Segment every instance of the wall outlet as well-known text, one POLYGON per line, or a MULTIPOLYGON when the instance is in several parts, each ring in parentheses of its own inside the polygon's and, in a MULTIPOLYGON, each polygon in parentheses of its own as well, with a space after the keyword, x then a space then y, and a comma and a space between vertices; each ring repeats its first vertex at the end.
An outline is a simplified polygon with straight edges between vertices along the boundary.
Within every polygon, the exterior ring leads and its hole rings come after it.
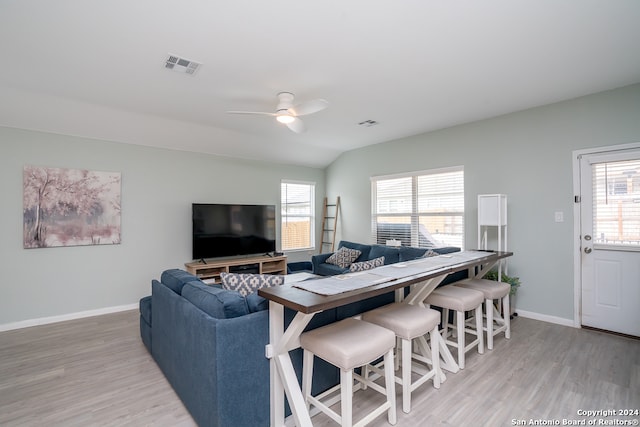
POLYGON ((564 222, 564 216, 562 211, 559 211, 555 212, 555 222, 564 222))

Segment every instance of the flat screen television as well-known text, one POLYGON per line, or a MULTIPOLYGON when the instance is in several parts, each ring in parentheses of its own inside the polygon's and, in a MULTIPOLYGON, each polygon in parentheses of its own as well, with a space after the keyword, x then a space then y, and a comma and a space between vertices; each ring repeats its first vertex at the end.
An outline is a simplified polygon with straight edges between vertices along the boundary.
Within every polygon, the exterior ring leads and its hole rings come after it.
POLYGON ((275 205, 208 204, 192 203, 192 253, 193 259, 201 259, 245 255, 264 254, 275 251, 276 247, 275 205))

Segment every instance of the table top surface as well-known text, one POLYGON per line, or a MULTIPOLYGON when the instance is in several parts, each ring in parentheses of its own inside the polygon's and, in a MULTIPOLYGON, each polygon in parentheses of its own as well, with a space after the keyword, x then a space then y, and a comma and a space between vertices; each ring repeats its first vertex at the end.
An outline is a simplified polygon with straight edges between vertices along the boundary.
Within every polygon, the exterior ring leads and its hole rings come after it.
MULTIPOLYGON (((359 289, 332 295, 322 295, 299 288, 292 284, 259 289, 258 294, 267 299, 304 313, 312 313, 333 308, 379 295, 437 277, 464 270, 512 256, 513 252, 477 251, 450 252, 447 257, 441 256, 432 258, 439 258, 438 265, 423 272, 399 278, 389 280, 359 289), (464 255, 472 252, 476 253, 483 252, 471 260, 464 260, 464 255), (451 261, 443 264, 443 259, 451 261)), ((375 273, 377 269, 372 269, 367 272, 375 273)))

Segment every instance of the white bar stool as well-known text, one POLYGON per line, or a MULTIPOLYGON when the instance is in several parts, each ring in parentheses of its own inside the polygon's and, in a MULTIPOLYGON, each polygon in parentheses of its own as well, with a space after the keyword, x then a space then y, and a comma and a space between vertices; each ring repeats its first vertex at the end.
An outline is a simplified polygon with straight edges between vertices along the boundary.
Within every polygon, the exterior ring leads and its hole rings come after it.
MULTIPOLYGON (((487 337, 487 349, 493 350, 493 337, 501 332, 505 332, 505 338, 510 339, 510 302, 509 298, 511 286, 507 283, 484 279, 467 279, 454 283, 453 285, 482 292, 485 299, 485 313, 487 321, 485 329, 487 337), (502 308, 499 312, 494 305, 493 300, 502 300, 502 308)), ((497 304, 500 306, 500 301, 497 304)))
POLYGON ((482 312, 482 304, 484 300, 484 294, 476 290, 448 285, 436 289, 426 298, 425 304, 441 307, 443 311, 442 331, 446 344, 457 348, 458 354, 458 364, 460 369, 464 369, 465 365, 465 353, 476 345, 480 354, 484 354, 484 343, 482 333, 483 329, 482 312), (454 325, 450 324, 448 319, 450 310, 456 311, 455 324, 455 329, 457 337, 457 341, 449 340, 449 328, 453 329, 454 325), (465 312, 475 310, 476 325, 475 329, 466 329, 465 312), (475 334, 476 338, 471 342, 465 345, 465 333, 475 334))
MULTIPOLYGON (((419 306, 402 303, 394 303, 366 312, 362 314, 362 320, 381 326, 390 330, 401 340, 401 377, 395 377, 396 382, 402 385, 403 405, 403 411, 408 414, 411 409, 411 392, 433 377, 433 384, 435 388, 440 388, 439 348, 436 338, 440 321, 440 313, 434 310, 419 306), (413 355, 412 346, 412 340, 430 333, 431 351, 428 362, 431 366, 430 371, 421 366, 413 366, 412 357, 426 364, 427 360, 419 355, 413 355), (412 383, 412 371, 422 375, 412 383)), ((372 367, 366 366, 364 376, 368 378, 368 368, 380 374, 378 366, 372 367)))
POLYGON ((344 427, 359 427, 364 426, 383 413, 387 411, 389 424, 396 424, 395 385, 393 367, 393 349, 395 345, 395 335, 392 331, 373 324, 352 318, 348 318, 338 322, 303 333, 300 338, 300 346, 304 349, 303 366, 302 391, 307 405, 313 405, 344 427), (352 411, 353 377, 386 396, 386 402, 372 411, 354 425, 352 411), (311 395, 314 355, 340 368, 340 384, 315 397, 311 395), (385 371, 385 388, 354 373, 352 369, 368 364, 384 355, 385 371), (333 393, 340 388, 341 404, 340 416, 321 400, 333 393))

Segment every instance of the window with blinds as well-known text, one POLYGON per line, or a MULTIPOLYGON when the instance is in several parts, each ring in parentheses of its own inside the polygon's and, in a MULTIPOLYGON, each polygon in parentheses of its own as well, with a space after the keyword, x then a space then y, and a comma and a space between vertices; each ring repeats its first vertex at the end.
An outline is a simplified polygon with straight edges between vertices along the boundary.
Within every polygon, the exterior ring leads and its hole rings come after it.
POLYGON ((629 160, 592 164, 593 200, 593 234, 594 244, 611 246, 640 247, 640 160, 629 160))
POLYGON ((282 250, 292 250, 313 249, 315 240, 314 236, 315 224, 314 214, 315 210, 315 183, 285 181, 281 181, 281 246, 282 250))
POLYGON ((462 167, 443 170, 425 171, 410 174, 387 177, 372 177, 372 227, 373 239, 376 243, 385 245, 389 240, 399 241, 404 246, 409 246, 429 248, 451 246, 463 248, 464 238, 464 171, 462 167))

